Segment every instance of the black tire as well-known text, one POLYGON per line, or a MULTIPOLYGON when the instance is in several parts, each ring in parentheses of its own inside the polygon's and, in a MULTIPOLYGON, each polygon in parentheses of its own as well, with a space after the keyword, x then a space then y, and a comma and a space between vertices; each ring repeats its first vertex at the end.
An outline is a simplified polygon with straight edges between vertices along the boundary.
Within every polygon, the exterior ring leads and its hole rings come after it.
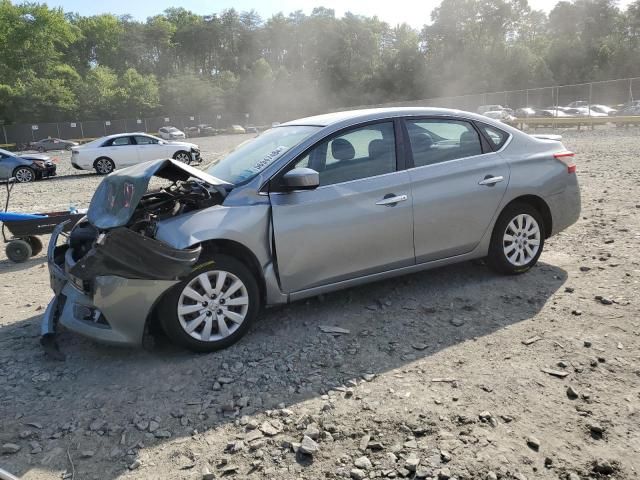
POLYGON ((115 170, 115 164, 110 158, 106 157, 100 157, 94 161, 94 166, 93 164, 95 170, 98 175, 107 175, 115 170))
POLYGON ((35 171, 31 168, 26 166, 21 166, 14 169, 13 173, 13 177, 15 177, 17 182, 22 183, 29 183, 35 181, 37 178, 35 171))
POLYGON ((35 256, 42 252, 43 250, 43 244, 42 242, 38 237, 34 236, 30 236, 26 239, 29 244, 30 244, 32 251, 31 256, 35 256))
POLYGON ((6 256, 12 261, 16 263, 22 263, 28 260, 32 255, 32 249, 30 243, 25 240, 21 239, 10 240, 5 249, 6 256))
POLYGON ((193 158, 192 154, 190 152, 184 151, 178 151, 173 155, 173 159, 180 161, 186 164, 190 164, 192 162, 193 158))
POLYGON ((507 206, 500 215, 494 227, 493 231, 487 259, 487 263, 491 269, 501 274, 514 275, 523 273, 531 269, 537 262, 543 250, 545 237, 544 222, 540 213, 533 207, 526 203, 517 202, 507 206), (512 221, 516 219, 519 215, 526 215, 533 219, 537 225, 539 233, 539 238, 532 238, 526 235, 517 240, 513 241, 505 240, 505 235, 507 235, 507 229, 512 221), (520 259, 521 264, 516 264, 508 258, 505 249, 510 247, 513 242, 516 250, 520 248, 523 252, 522 257, 518 257, 515 251, 516 259, 520 259), (533 245, 532 240, 539 242, 537 252, 534 247, 535 254, 529 258, 525 258, 525 250, 528 245, 533 245))
POLYGON ((45 152, 45 148, 43 146, 39 146, 37 149, 38 152, 43 153, 45 152))
MULTIPOLYGON (((260 311, 260 295, 257 280, 244 263, 232 257, 221 254, 213 255, 212 260, 206 260, 195 267, 192 272, 166 294, 161 300, 157 310, 161 326, 169 339, 177 344, 195 352, 210 352, 226 348, 238 341, 248 330, 260 311), (248 305, 244 319, 235 330, 227 336, 217 340, 205 341, 195 338, 182 327, 178 312, 178 308, 183 290, 197 277, 203 273, 212 272, 217 270, 230 273, 242 282, 247 293, 248 305)), ((204 324, 202 329, 195 328, 194 333, 199 336, 204 328, 204 324)), ((212 321, 216 331, 219 332, 215 316, 212 321)), ((191 315, 197 316, 201 312, 196 312, 191 315)), ((194 302, 194 307, 199 302, 194 302)), ((234 324, 231 321, 232 329, 234 324)))

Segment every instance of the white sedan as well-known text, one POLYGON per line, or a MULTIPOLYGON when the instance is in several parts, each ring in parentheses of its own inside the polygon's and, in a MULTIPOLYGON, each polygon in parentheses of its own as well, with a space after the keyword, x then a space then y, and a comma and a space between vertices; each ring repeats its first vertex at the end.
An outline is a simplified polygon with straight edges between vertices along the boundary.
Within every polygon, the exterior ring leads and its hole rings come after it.
POLYGON ((169 126, 167 127, 163 127, 159 128, 158 133, 160 137, 166 140, 185 139, 186 137, 185 133, 175 127, 169 126))
POLYGON ((81 146, 72 148, 71 162, 74 168, 82 170, 94 170, 101 175, 106 175, 117 169, 152 160, 170 158, 187 163, 200 161, 200 151, 198 146, 192 143, 168 141, 143 133, 123 133, 99 138, 81 146))

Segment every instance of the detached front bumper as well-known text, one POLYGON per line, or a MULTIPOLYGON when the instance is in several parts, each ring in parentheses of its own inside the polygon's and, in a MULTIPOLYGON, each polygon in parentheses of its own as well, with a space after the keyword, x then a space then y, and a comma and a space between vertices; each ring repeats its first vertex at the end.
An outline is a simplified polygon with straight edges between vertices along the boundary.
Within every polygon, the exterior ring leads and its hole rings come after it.
POLYGON ((97 341, 115 345, 141 345, 146 321, 157 301, 165 291, 177 283, 177 280, 156 280, 128 279, 113 275, 97 276, 92 281, 82 281, 68 272, 74 263, 67 245, 58 245, 58 239, 64 225, 59 225, 53 233, 48 250, 48 263, 51 286, 54 292, 54 297, 46 309, 41 325, 42 337, 53 335, 58 323, 70 330, 97 341))
POLYGON ((56 164, 52 165, 46 166, 41 169, 36 171, 36 176, 41 179, 53 177, 57 175, 56 171, 57 169, 56 164))

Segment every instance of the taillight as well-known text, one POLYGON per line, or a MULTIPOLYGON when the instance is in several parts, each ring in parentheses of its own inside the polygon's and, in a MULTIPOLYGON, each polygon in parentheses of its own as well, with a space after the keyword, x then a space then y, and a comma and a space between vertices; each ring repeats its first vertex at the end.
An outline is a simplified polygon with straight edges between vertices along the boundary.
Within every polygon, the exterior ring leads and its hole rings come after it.
POLYGON ((565 164, 567 167, 567 173, 571 174, 576 172, 576 166, 573 160, 575 155, 573 152, 567 151, 564 151, 553 154, 554 158, 565 164))

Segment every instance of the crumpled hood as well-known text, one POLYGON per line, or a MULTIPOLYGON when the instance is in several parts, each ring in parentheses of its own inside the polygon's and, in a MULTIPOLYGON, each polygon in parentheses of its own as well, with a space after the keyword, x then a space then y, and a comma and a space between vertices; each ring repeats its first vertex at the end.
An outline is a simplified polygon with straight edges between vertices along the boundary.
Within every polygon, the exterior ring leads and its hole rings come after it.
POLYGON ((37 154, 22 154, 18 156, 26 160, 39 161, 45 162, 51 160, 49 156, 45 155, 37 154))
POLYGON ((172 159, 160 159, 142 163, 116 171, 104 178, 93 195, 87 215, 89 222, 99 229, 109 229, 126 225, 131 218, 136 208, 143 196, 147 191, 150 180, 154 176, 172 181, 185 181, 191 178, 196 178, 212 186, 231 186, 231 184, 210 175, 198 169, 172 159))

